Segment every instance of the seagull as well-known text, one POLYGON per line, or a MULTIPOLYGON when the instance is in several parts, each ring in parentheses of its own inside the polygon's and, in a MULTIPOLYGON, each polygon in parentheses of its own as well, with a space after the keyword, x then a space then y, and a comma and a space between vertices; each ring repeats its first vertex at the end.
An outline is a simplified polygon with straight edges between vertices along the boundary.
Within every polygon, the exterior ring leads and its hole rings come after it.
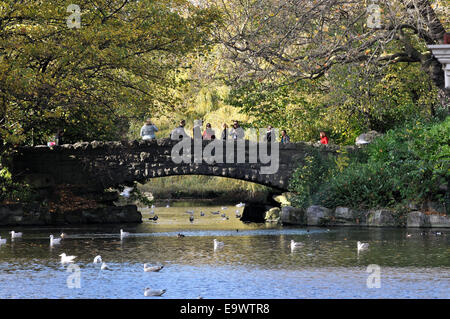
POLYGON ((214 249, 216 249, 220 248, 224 246, 224 242, 217 241, 217 239, 214 239, 214 249))
POLYGON ((1 235, 0 237, 0 245, 5 244, 6 244, 7 240, 8 239, 1 239, 1 235))
POLYGON ((210 213, 216 215, 219 214, 221 213, 219 211, 215 211, 213 212, 210 213))
POLYGON ((244 207, 245 205, 245 203, 240 202, 240 203, 235 206, 237 207, 244 207))
POLYGON ((228 208, 226 207, 221 207, 222 210, 226 210, 228 208))
POLYGON ((293 249, 298 248, 304 245, 302 244, 304 243, 298 242, 293 241, 295 240, 291 240, 291 245, 290 243, 291 249, 293 249))
POLYGON ((434 233, 436 236, 439 236, 443 234, 442 232, 438 231, 434 233))
POLYGON ((120 194, 120 196, 126 197, 126 198, 130 197, 130 192, 135 188, 131 187, 125 187, 123 191, 120 194))
POLYGON ((14 238, 21 238, 23 233, 22 232, 18 232, 16 233, 15 231, 11 231, 9 232, 11 235, 12 240, 14 238))
POLYGON ((358 253, 361 249, 362 250, 368 249, 369 244, 367 243, 361 243, 359 240, 357 243, 357 247, 358 253))
POLYGON ((60 236, 62 239, 68 236, 64 233, 61 233, 60 236))
POLYGON ((72 260, 76 258, 76 256, 68 256, 64 253, 63 253, 58 256, 61 256, 61 263, 69 263, 74 261, 72 260))
POLYGON ((97 255, 94 259, 93 263, 95 264, 98 263, 103 262, 101 256, 99 255, 97 255))
POLYGON ((120 237, 121 239, 125 237, 128 237, 130 233, 128 232, 124 232, 121 228, 120 233, 120 237))
POLYGON ((221 219, 224 220, 229 220, 229 217, 227 216, 225 216, 221 219))
POLYGON ((165 267, 163 265, 159 266, 156 266, 148 267, 147 264, 144 264, 144 271, 147 272, 158 272, 162 269, 165 267))
POLYGON ((148 286, 144 291, 144 296, 162 296, 166 291, 166 289, 158 290, 151 290, 148 286))
POLYGON ((60 242, 62 238, 55 239, 53 235, 52 234, 48 237, 50 237, 50 246, 57 245, 55 244, 60 244, 60 242))
POLYGON ((155 209, 155 205, 151 205, 152 210, 154 207, 155 209))
POLYGON ((409 238, 413 235, 410 234, 406 234, 406 237, 409 238))
POLYGON ((194 220, 194 216, 192 214, 189 218, 189 220, 192 224, 194 220))
POLYGON ((200 214, 200 216, 204 216, 205 215, 204 212, 201 211, 200 214))
POLYGON ((153 209, 148 213, 151 215, 153 215, 155 213, 153 209))
POLYGON ((102 270, 110 270, 110 269, 105 262, 102 262, 101 269, 102 270))
POLYGON ((187 211, 185 212, 191 215, 195 214, 194 213, 194 211, 187 211))

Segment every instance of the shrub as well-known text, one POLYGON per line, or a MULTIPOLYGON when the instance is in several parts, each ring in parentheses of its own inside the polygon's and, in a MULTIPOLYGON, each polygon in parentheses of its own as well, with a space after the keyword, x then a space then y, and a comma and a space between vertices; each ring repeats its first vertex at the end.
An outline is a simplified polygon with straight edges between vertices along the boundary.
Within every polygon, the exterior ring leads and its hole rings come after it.
POLYGON ((360 155, 351 157, 346 160, 339 156, 333 169, 326 168, 322 169, 316 167, 322 163, 318 162, 308 164, 314 167, 314 174, 300 174, 304 170, 309 171, 308 167, 298 169, 294 175, 291 184, 294 192, 298 192, 299 203, 303 205, 307 197, 310 203, 333 207, 342 206, 364 208, 387 207, 395 206, 400 203, 414 202, 421 203, 429 200, 443 203, 448 196, 448 182, 450 177, 450 116, 443 121, 427 123, 416 122, 404 127, 388 131, 385 136, 379 138, 365 148, 360 155), (447 190, 445 195, 442 190, 442 185, 447 185, 447 190), (307 178, 300 182, 301 175, 307 178))

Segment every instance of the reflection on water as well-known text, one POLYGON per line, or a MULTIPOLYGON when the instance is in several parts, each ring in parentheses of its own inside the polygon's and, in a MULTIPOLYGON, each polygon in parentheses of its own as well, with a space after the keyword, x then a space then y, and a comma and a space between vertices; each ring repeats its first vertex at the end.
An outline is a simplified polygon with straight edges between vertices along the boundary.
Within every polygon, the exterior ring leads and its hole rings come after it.
POLYGON ((10 241, 7 228, 0 229, 0 237, 9 239, 6 245, 0 245, 0 298, 144 298, 143 289, 148 286, 154 289, 168 289, 163 298, 272 298, 448 298, 450 285, 449 230, 441 230, 443 235, 435 235, 436 230, 368 228, 316 228, 282 227, 272 224, 245 224, 235 217, 236 207, 231 206, 223 210, 219 207, 185 207, 155 208, 153 215, 148 208, 143 213, 144 223, 139 225, 121 225, 107 226, 24 228, 14 230, 23 232, 23 238, 10 241), (81 270, 81 289, 67 288, 67 265, 61 265, 59 254, 76 255, 75 263, 81 270), (365 271, 370 263, 381 266, 381 289, 369 289, 366 284, 369 274, 365 271), (58 245, 49 247, 49 234, 57 236, 63 231, 69 236, 58 245), (166 265, 160 273, 150 273, 143 271, 143 263, 166 265), (100 265, 93 265, 93 258, 100 254, 111 270, 100 271, 100 265), (358 254, 356 244, 357 240, 369 243, 369 249, 358 254), (302 247, 291 251, 290 244, 291 239, 304 243, 302 247), (214 251, 213 242, 215 238, 225 243, 224 247, 214 251), (120 241, 120 228, 132 234, 120 241), (187 210, 194 210, 194 221, 190 222, 187 210), (147 219, 155 214, 159 216, 156 222, 147 219), (224 212, 229 219, 221 217, 224 212), (177 237, 180 232, 184 237, 177 237))

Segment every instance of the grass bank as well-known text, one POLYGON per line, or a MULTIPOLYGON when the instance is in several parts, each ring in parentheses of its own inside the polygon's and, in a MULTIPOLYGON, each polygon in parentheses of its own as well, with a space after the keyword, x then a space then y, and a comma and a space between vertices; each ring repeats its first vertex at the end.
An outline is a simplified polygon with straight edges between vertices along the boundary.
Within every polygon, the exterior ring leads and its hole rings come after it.
POLYGON ((205 200, 214 199, 214 202, 227 203, 250 202, 248 201, 259 202, 265 201, 271 192, 271 188, 257 184, 223 177, 194 175, 189 176, 172 176, 152 179, 147 183, 138 187, 143 192, 150 192, 156 201, 160 200, 193 199, 198 199, 205 200))

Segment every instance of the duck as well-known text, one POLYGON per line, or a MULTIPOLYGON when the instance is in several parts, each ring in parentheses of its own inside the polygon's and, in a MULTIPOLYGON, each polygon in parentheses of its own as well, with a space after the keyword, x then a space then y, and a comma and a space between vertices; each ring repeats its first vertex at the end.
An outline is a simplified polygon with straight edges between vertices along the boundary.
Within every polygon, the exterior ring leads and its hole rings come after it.
POLYGON ((357 243, 357 247, 358 253, 361 249, 362 250, 368 249, 369 245, 368 243, 363 243, 359 241, 357 243))
POLYGON ((293 240, 292 239, 290 245, 291 249, 299 248, 299 247, 303 246, 303 243, 299 242, 296 242, 293 240))
POLYGON ((200 211, 200 216, 205 216, 205 213, 202 211, 200 211))
POLYGON ((149 220, 157 221, 159 217, 157 216, 159 215, 155 215, 155 216, 149 218, 149 220))
POLYGON ((192 214, 189 218, 189 220, 192 224, 194 220, 194 216, 192 214))
POLYGON ((224 242, 221 242, 216 239, 215 238, 213 242, 214 244, 214 249, 216 249, 220 248, 224 246, 224 242))
POLYGON ((186 236, 184 234, 178 233, 177 236, 179 238, 183 238, 186 236))
POLYGON ((144 264, 144 271, 147 272, 158 272, 162 269, 165 267, 163 265, 159 266, 156 266, 148 267, 147 264, 144 264))
POLYGON ((50 237, 50 246, 57 245, 55 244, 60 244, 60 242, 62 238, 58 238, 56 239, 52 234, 48 237, 50 237))
POLYGON ((75 256, 68 256, 64 253, 63 253, 58 256, 61 256, 61 263, 69 263, 74 262, 73 260, 77 257, 75 256))
POLYGON ((236 203, 236 207, 244 207, 245 205, 246 204, 241 202, 237 204, 236 203))
POLYGON ((14 231, 13 231, 8 232, 12 235, 11 236, 12 239, 17 238, 21 238, 23 233, 21 232, 17 232, 17 233, 14 231))
POLYGON ((148 287, 147 286, 144 290, 144 296, 162 296, 166 291, 166 289, 158 290, 152 290, 148 287))
POLYGON ((102 262, 103 262, 101 257, 102 256, 98 255, 94 258, 93 263, 96 264, 102 262))

